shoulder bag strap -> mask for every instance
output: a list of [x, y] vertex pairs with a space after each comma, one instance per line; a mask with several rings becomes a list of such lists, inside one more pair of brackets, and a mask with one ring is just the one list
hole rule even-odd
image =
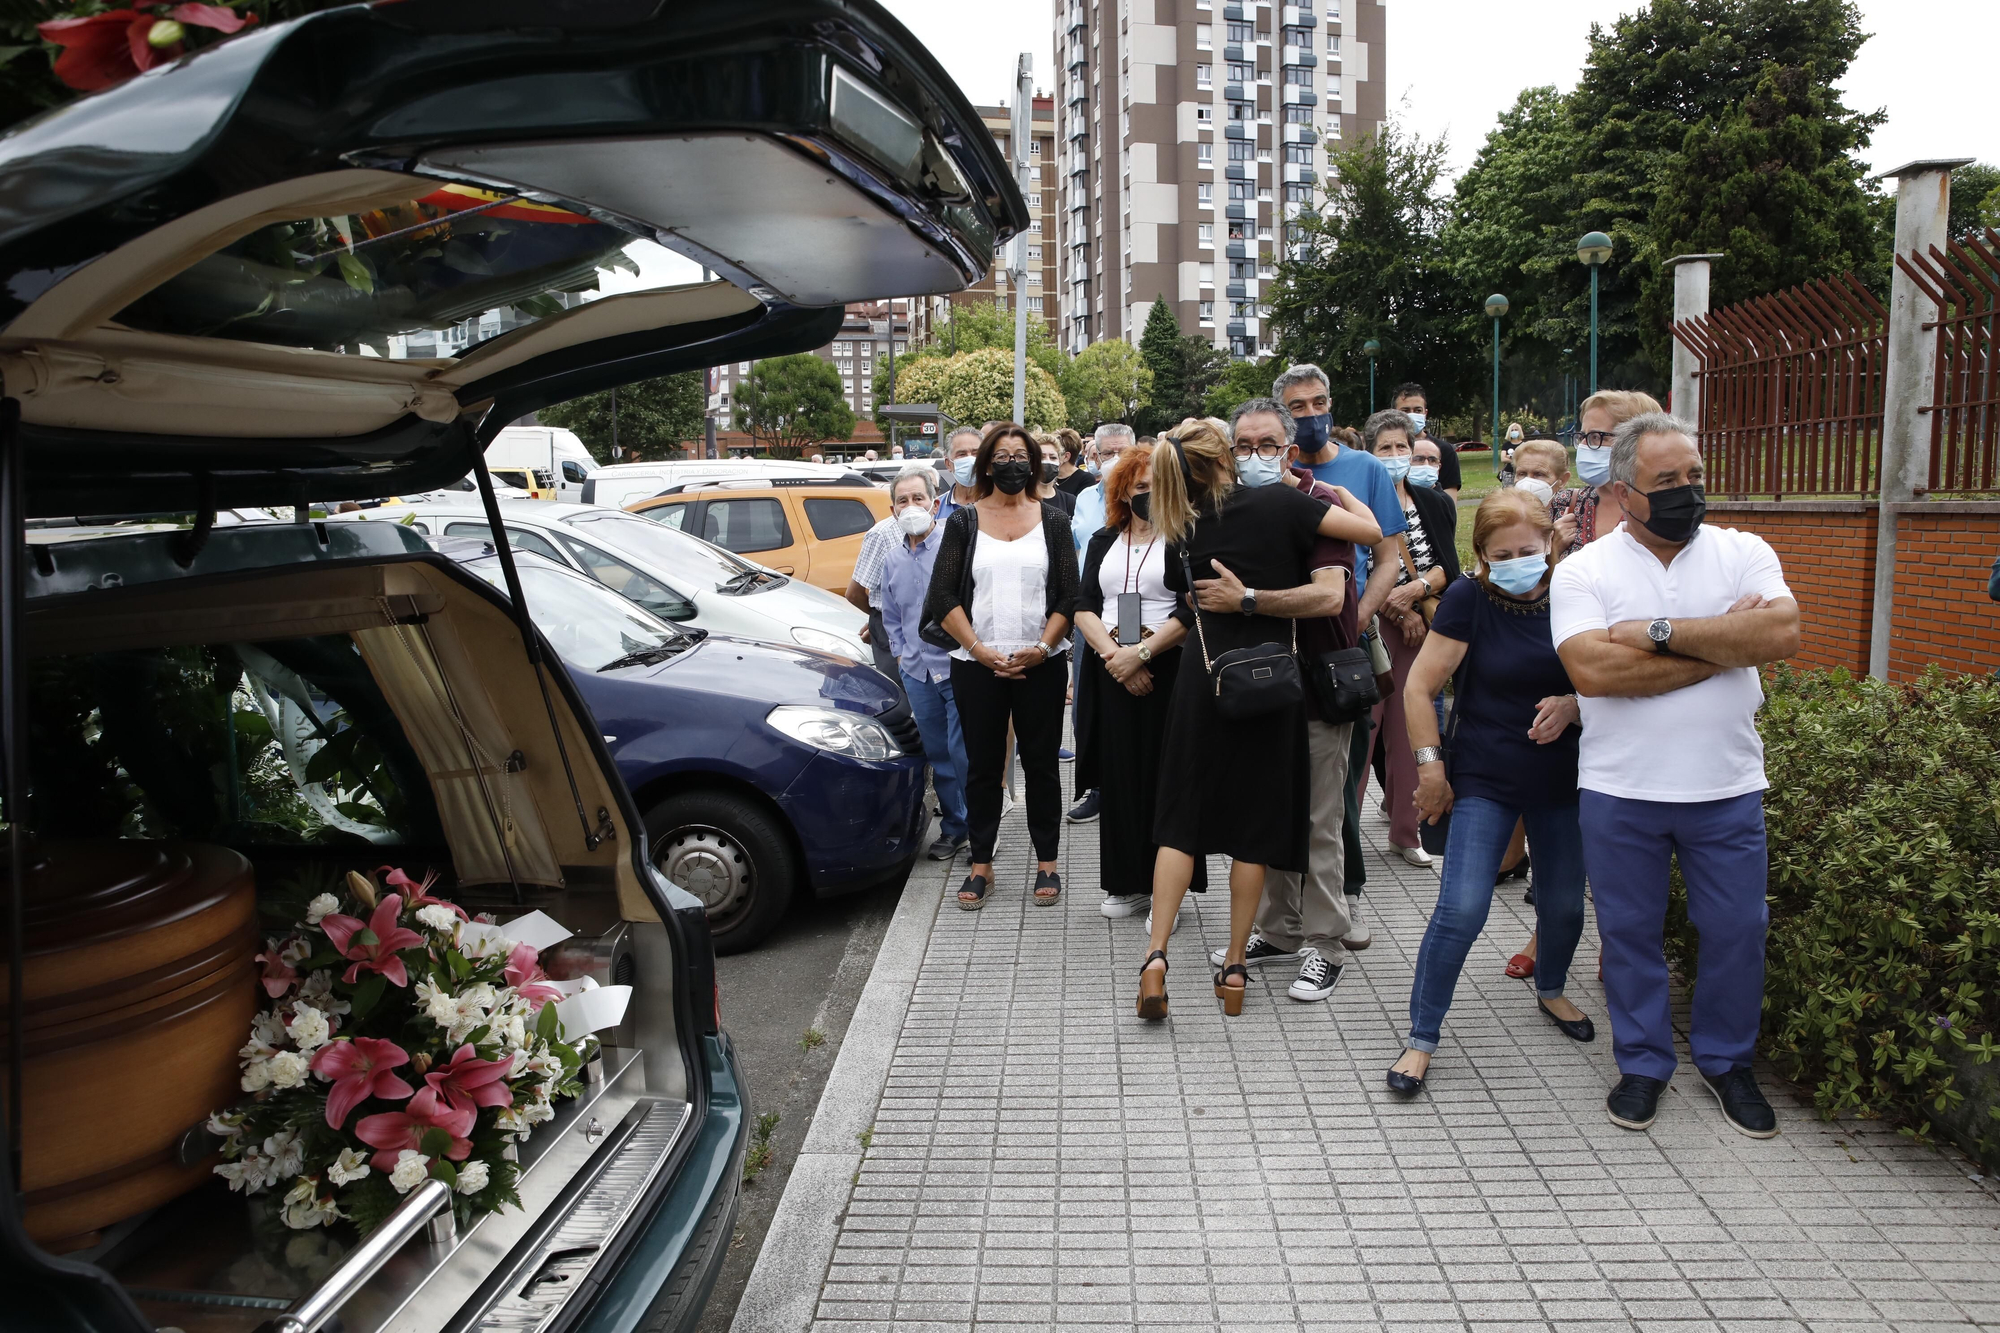
[[1198, 641], [1205, 668], [1209, 674], [1213, 676], [1214, 668], [1207, 648], [1200, 609], [1190, 562], [1184, 545], [1180, 555], [1187, 587], [1186, 592], [1195, 620]]

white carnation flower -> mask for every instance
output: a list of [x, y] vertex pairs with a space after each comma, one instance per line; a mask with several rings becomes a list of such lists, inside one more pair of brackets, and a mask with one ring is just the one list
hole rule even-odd
[[340, 900], [332, 893], [320, 893], [312, 898], [307, 907], [306, 920], [309, 925], [318, 925], [327, 916], [338, 912]]
[[430, 904], [420, 909], [416, 914], [417, 920], [428, 927], [443, 933], [450, 934], [455, 928], [459, 919], [451, 909], [440, 904]]
[[406, 1194], [429, 1178], [429, 1159], [416, 1150], [405, 1149], [400, 1152], [398, 1160], [390, 1175], [390, 1182], [397, 1191]]
[[243, 1091], [251, 1093], [259, 1092], [270, 1086], [272, 1079], [271, 1060], [267, 1057], [257, 1057], [249, 1060], [244, 1066], [240, 1081], [240, 1085]]
[[326, 1016], [317, 1009], [301, 1002], [296, 1007], [294, 1016], [287, 1030], [300, 1052], [310, 1052], [327, 1043], [331, 1035], [331, 1029]]
[[272, 1057], [268, 1063], [270, 1082], [275, 1088], [286, 1089], [302, 1086], [306, 1081], [310, 1071], [308, 1058], [297, 1051], [283, 1051]]
[[365, 1156], [352, 1148], [345, 1148], [327, 1169], [328, 1177], [337, 1185], [344, 1186], [367, 1176], [371, 1169]]
[[486, 1188], [489, 1182], [489, 1169], [485, 1161], [471, 1160], [457, 1170], [457, 1192], [468, 1195], [475, 1194]]

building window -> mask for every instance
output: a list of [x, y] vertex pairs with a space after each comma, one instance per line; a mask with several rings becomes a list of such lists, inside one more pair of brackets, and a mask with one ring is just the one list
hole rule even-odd
[[1254, 185], [1247, 181], [1229, 181], [1229, 199], [1233, 202], [1249, 201], [1255, 198], [1255, 192]]
[[1042, 223], [1040, 219], [1036, 219], [1031, 222], [1030, 230], [1034, 234], [1039, 235], [1042, 230]]
[[1214, 281], [1214, 267], [1212, 263], [1200, 263], [1198, 267], [1198, 281], [1201, 285], [1212, 286]]
[[1032, 244], [1027, 247], [1027, 258], [1031, 261], [1037, 261], [1041, 259], [1042, 255], [1042, 251], [1041, 246]]
[[1042, 312], [1043, 306], [1042, 297], [1038, 296], [1025, 297], [1027, 311], [1038, 314]]
[[1201, 301], [1199, 305], [1199, 318], [1202, 323], [1213, 323], [1214, 317], [1214, 301]]
[[1341, 35], [1336, 32], [1329, 31], [1327, 35], [1327, 53], [1334, 58], [1339, 58], [1341, 54]]
[[1258, 117], [1254, 103], [1246, 102], [1232, 102], [1228, 103], [1229, 119], [1236, 122], [1244, 122], [1253, 121]]
[[1199, 126], [1212, 126], [1213, 118], [1213, 108], [1209, 106], [1198, 106], [1197, 111], [1197, 121]]
[[1286, 106], [1285, 111], [1285, 123], [1309, 125], [1313, 123], [1313, 108], [1308, 106]]
[[1245, 162], [1253, 160], [1255, 155], [1255, 144], [1249, 139], [1232, 139], [1228, 141], [1229, 153], [1229, 159], [1233, 162]]
[[1300, 144], [1286, 143], [1284, 147], [1285, 155], [1284, 160], [1289, 163], [1310, 164], [1314, 162], [1314, 146], [1309, 144]]
[[1249, 45], [1254, 39], [1253, 28], [1249, 22], [1229, 22], [1226, 26], [1226, 39], [1229, 44], [1238, 45]]
[[1196, 70], [1197, 88], [1202, 89], [1212, 89], [1212, 66], [1208, 64], [1196, 64]]
[[1042, 207], [1042, 195], [1038, 192], [1030, 193], [1029, 200], [1031, 207], [1038, 209]]
[[1340, 97], [1341, 93], [1341, 80], [1339, 75], [1329, 73], [1327, 81], [1326, 89], [1329, 102]]
[[1233, 220], [1228, 223], [1228, 239], [1233, 242], [1250, 240], [1252, 232], [1252, 224], [1246, 220]]
[[1213, 144], [1209, 142], [1199, 142], [1197, 146], [1197, 158], [1199, 163], [1206, 164], [1213, 163]]
[[1195, 27], [1195, 44], [1198, 49], [1209, 49], [1211, 45], [1211, 25], [1198, 23]]
[[1286, 85], [1302, 87], [1309, 89], [1313, 87], [1315, 82], [1313, 69], [1297, 66], [1287, 66], [1284, 70], [1284, 81]]
[[1304, 184], [1289, 184], [1284, 187], [1285, 191], [1285, 203], [1311, 203], [1312, 187]]
[[1197, 223], [1198, 244], [1205, 247], [1212, 247], [1214, 227], [1212, 223]]
[[1229, 301], [1231, 317], [1238, 319], [1255, 317], [1257, 313], [1257, 303], [1253, 301]]
[[1038, 139], [1031, 140], [1030, 156], [1040, 156], [1042, 149], [1042, 141]]
[[1213, 205], [1213, 183], [1204, 181], [1197, 184], [1198, 202], [1203, 205]]
[[1248, 63], [1231, 62], [1227, 66], [1228, 82], [1236, 84], [1247, 84], [1253, 82], [1255, 78], [1255, 67]]
[[1229, 276], [1232, 281], [1248, 280], [1255, 277], [1255, 265], [1253, 261], [1247, 260], [1231, 260], [1229, 264]]

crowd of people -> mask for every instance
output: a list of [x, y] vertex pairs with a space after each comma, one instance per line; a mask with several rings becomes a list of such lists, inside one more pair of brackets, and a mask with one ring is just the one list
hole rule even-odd
[[1327, 375], [1298, 364], [1224, 420], [1192, 417], [1152, 438], [1110, 422], [1089, 437], [998, 422], [952, 432], [935, 462], [911, 461], [892, 486], [892, 513], [865, 540], [850, 593], [869, 608], [877, 650], [905, 687], [932, 765], [942, 821], [932, 857], [970, 856], [957, 905], [978, 911], [994, 898], [996, 834], [1017, 767], [1035, 864], [1031, 902], [1059, 902], [1064, 709], [1071, 706], [1076, 760], [1068, 822], [1097, 824], [1104, 917], [1148, 916], [1135, 1008], [1143, 1020], [1167, 1017], [1169, 953], [1185, 893], [1205, 890], [1208, 858], [1228, 857], [1229, 937], [1209, 958], [1223, 1013], [1241, 1014], [1251, 967], [1294, 966], [1293, 1001], [1325, 1002], [1373, 935], [1361, 909], [1366, 873], [1358, 816], [1374, 772], [1394, 856], [1439, 873], [1438, 895], [1417, 950], [1403, 1054], [1385, 1074], [1391, 1092], [1414, 1097], [1432, 1077], [1456, 985], [1502, 883], [1527, 880], [1537, 933], [1507, 964], [1508, 975], [1532, 980], [1536, 1008], [1569, 1039], [1594, 1041], [1596, 1023], [1565, 994], [1592, 906], [1602, 947], [1599, 965], [1620, 1079], [1606, 1100], [1615, 1125], [1648, 1128], [1676, 1062], [1663, 942], [1671, 865], [1678, 868], [1701, 942], [1688, 1045], [1730, 1125], [1761, 1138], [1777, 1127], [1751, 1069], [1761, 1010], [1765, 878], [1758, 668], [1797, 651], [1800, 616], [1773, 551], [1755, 535], [1705, 524], [1701, 459], [1690, 428], [1641, 392], [1601, 391], [1581, 404], [1574, 471], [1565, 445], [1508, 428], [1498, 490], [1470, 501], [1471, 569], [1459, 568], [1459, 456], [1430, 433], [1426, 391], [1408, 383], [1356, 430], [1333, 425]]

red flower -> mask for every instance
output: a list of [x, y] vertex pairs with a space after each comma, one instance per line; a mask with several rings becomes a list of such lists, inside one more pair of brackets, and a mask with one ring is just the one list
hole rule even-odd
[[256, 21], [255, 15], [239, 15], [226, 6], [185, 2], [167, 11], [164, 21], [157, 13], [126, 8], [85, 17], [52, 20], [38, 25], [37, 31], [46, 42], [65, 48], [53, 70], [65, 85], [87, 92], [120, 83], [151, 67], [158, 60], [175, 58], [183, 52], [177, 35], [157, 47], [149, 40], [157, 24], [167, 21], [231, 34]]
[[351, 961], [343, 979], [352, 985], [364, 970], [379, 973], [400, 988], [409, 985], [407, 971], [397, 951], [423, 945], [423, 939], [418, 933], [397, 924], [402, 905], [400, 895], [389, 895], [381, 900], [367, 924], [345, 914], [331, 914], [319, 923], [339, 953]]
[[539, 966], [538, 953], [532, 946], [518, 942], [510, 952], [503, 973], [503, 980], [538, 1009], [542, 1003], [563, 998], [563, 990], [548, 979]]
[[389, 1039], [356, 1038], [334, 1041], [315, 1054], [310, 1065], [314, 1073], [333, 1081], [326, 1104], [326, 1120], [330, 1127], [339, 1130], [356, 1106], [371, 1096], [390, 1099], [408, 1098], [416, 1090], [389, 1070], [410, 1062], [406, 1052]]
[[474, 1107], [455, 1108], [441, 1099], [435, 1089], [427, 1087], [415, 1094], [404, 1111], [377, 1114], [361, 1119], [354, 1131], [355, 1135], [377, 1151], [371, 1161], [376, 1168], [386, 1172], [394, 1169], [402, 1149], [421, 1151], [423, 1136], [433, 1128], [444, 1129], [451, 1138], [444, 1156], [455, 1161], [463, 1161], [471, 1154], [469, 1138], [477, 1113]]
[[298, 980], [298, 972], [282, 957], [281, 946], [271, 943], [266, 951], [255, 956], [255, 960], [263, 965], [261, 982], [269, 997], [278, 998], [286, 994]]
[[458, 905], [450, 901], [429, 895], [427, 890], [438, 880], [435, 870], [427, 872], [421, 883], [411, 880], [404, 871], [386, 866], [377, 867], [377, 873], [382, 875], [387, 886], [401, 892], [408, 892], [407, 904], [410, 911], [414, 912], [428, 905], [441, 905], [455, 913], [463, 920], [470, 920], [466, 912]]
[[513, 1092], [503, 1079], [512, 1064], [510, 1059], [488, 1061], [480, 1059], [471, 1044], [459, 1047], [447, 1063], [434, 1067], [425, 1077], [426, 1084], [448, 1105], [457, 1110], [472, 1106], [508, 1107], [513, 1103]]

